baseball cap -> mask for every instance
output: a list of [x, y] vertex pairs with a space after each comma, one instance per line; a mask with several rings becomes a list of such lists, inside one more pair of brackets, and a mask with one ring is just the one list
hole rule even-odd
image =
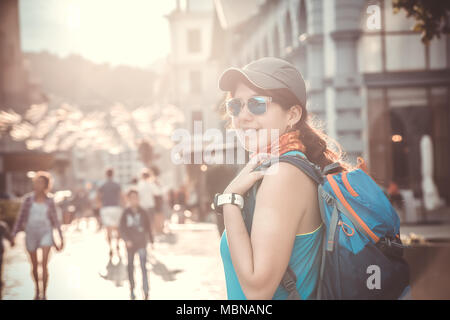
[[289, 89], [293, 95], [294, 94], [301, 106], [306, 107], [306, 89], [305, 82], [299, 70], [290, 63], [282, 59], [271, 57], [265, 57], [254, 61], [241, 68], [229, 68], [223, 72], [219, 79], [219, 88], [224, 91], [232, 91], [237, 83], [237, 80], [242, 79], [246, 80], [256, 87], [264, 90], [283, 89]]

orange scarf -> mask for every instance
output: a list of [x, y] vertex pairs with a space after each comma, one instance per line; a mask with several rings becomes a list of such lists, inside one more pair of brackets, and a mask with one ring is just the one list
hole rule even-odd
[[274, 156], [280, 156], [285, 153], [296, 150], [304, 153], [306, 148], [305, 147], [299, 138], [300, 132], [297, 130], [291, 131], [280, 136], [278, 142], [278, 146], [276, 143], [272, 143], [267, 149], [267, 153], [268, 153]]

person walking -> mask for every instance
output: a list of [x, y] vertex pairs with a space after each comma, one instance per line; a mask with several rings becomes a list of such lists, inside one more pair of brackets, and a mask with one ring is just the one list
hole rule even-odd
[[98, 197], [101, 205], [100, 212], [102, 226], [106, 227], [107, 233], [107, 238], [110, 249], [109, 253], [112, 258], [113, 254], [113, 241], [116, 240], [116, 253], [119, 258], [120, 256], [120, 238], [118, 232], [118, 228], [122, 212], [121, 203], [123, 203], [123, 198], [120, 185], [113, 180], [114, 172], [112, 168], [106, 170], [106, 181], [98, 190]]
[[157, 233], [156, 227], [154, 222], [155, 220], [155, 194], [157, 191], [154, 184], [152, 180], [151, 172], [148, 168], [144, 168], [141, 174], [141, 178], [137, 186], [137, 191], [139, 192], [139, 196], [140, 206], [147, 214], [149, 223], [151, 224], [153, 233]]
[[150, 240], [153, 248], [154, 240], [147, 212], [139, 206], [140, 200], [139, 194], [136, 189], [132, 189], [127, 192], [128, 207], [124, 211], [121, 218], [119, 228], [121, 237], [125, 241], [127, 250], [128, 262], [128, 267], [127, 265], [130, 285], [130, 296], [133, 301], [136, 297], [134, 291], [135, 287], [134, 274], [134, 258], [137, 252], [139, 257], [142, 275], [143, 290], [144, 298], [147, 301], [149, 294], [149, 288], [146, 264], [147, 260], [147, 245]]
[[[48, 172], [38, 171], [33, 179], [33, 192], [29, 194], [25, 195], [20, 211], [12, 232], [13, 243], [18, 232], [25, 231], [26, 236], [25, 240], [26, 244], [26, 248], [30, 258], [32, 266], [32, 273], [35, 286], [35, 300], [41, 299], [46, 300], [46, 293], [49, 276], [48, 267], [47, 268], [51, 249], [54, 245], [58, 251], [62, 250], [64, 246], [64, 241], [60, 222], [57, 217], [56, 208], [54, 201], [49, 192], [52, 186], [52, 177]], [[55, 245], [53, 235], [53, 229], [57, 229], [60, 239], [60, 246]], [[37, 253], [38, 249], [42, 249], [42, 259], [39, 263]], [[39, 275], [39, 265], [42, 269], [42, 284], [41, 286]]]
[[72, 200], [72, 204], [74, 207], [75, 211], [74, 218], [76, 225], [76, 230], [80, 232], [80, 224], [81, 220], [85, 217], [86, 213], [87, 208], [88, 209], [89, 205], [89, 201], [88, 194], [84, 186], [79, 186], [76, 190], [74, 196]]
[[165, 223], [164, 206], [163, 187], [159, 179], [160, 173], [159, 169], [155, 166], [152, 166], [151, 170], [152, 174], [152, 178], [151, 181], [153, 190], [155, 206], [154, 209], [154, 219], [155, 231], [156, 235], [164, 235]]

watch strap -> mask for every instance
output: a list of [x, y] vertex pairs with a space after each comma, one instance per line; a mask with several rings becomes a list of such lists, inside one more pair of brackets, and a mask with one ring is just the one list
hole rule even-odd
[[236, 205], [241, 209], [243, 209], [244, 205], [244, 200], [242, 196], [238, 194], [234, 193], [228, 193], [226, 194], [221, 194], [217, 196], [217, 206], [221, 206], [225, 204], [232, 204]]

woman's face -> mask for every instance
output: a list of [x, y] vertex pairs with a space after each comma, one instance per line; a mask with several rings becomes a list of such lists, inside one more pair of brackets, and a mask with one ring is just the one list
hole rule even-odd
[[273, 139], [275, 139], [286, 131], [288, 126], [288, 112], [282, 108], [279, 104], [272, 102], [268, 104], [266, 112], [261, 115], [254, 115], [248, 110], [247, 103], [248, 99], [255, 96], [262, 96], [242, 83], [240, 81], [237, 85], [233, 98], [240, 98], [245, 104], [238, 116], [232, 117], [232, 127], [237, 130], [238, 138], [245, 149], [251, 152], [265, 152]]
[[47, 188], [47, 184], [45, 179], [41, 177], [37, 177], [39, 178], [34, 179], [33, 183], [33, 187], [35, 192], [45, 192]]

